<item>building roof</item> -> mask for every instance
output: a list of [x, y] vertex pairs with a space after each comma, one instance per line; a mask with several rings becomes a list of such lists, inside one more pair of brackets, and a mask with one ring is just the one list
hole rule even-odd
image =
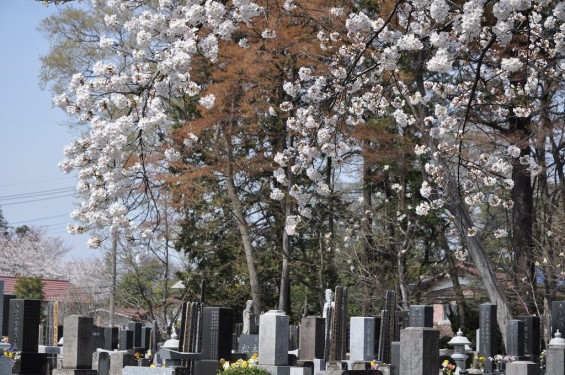
[[[69, 290], [70, 285], [70, 281], [66, 280], [42, 279], [43, 283], [43, 293], [46, 301], [60, 301], [64, 300]], [[18, 277], [12, 276], [0, 276], [0, 281], [4, 281], [4, 295], [15, 295], [15, 289]]]

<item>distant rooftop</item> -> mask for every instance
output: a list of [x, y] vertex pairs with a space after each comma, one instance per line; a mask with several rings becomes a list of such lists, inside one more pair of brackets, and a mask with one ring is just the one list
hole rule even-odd
[[[43, 289], [43, 293], [46, 301], [60, 301], [64, 300], [69, 290], [70, 285], [70, 281], [66, 280], [42, 279], [44, 284]], [[0, 281], [4, 281], [4, 295], [15, 295], [15, 289], [17, 281], [19, 277], [9, 276], [0, 276]]]

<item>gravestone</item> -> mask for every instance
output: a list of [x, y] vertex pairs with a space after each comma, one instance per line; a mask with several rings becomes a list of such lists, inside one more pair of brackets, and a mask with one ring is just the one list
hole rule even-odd
[[390, 328], [390, 313], [386, 310], [381, 310], [381, 321], [380, 334], [379, 345], [378, 360], [384, 363], [391, 363], [390, 352], [391, 339]]
[[493, 363], [489, 358], [496, 356], [497, 346], [496, 336], [497, 314], [497, 308], [496, 304], [485, 303], [480, 305], [479, 318], [479, 341], [480, 339], [479, 355], [485, 357], [485, 373], [493, 373]]
[[517, 318], [524, 322], [524, 350], [525, 354], [531, 358], [537, 358], [541, 353], [541, 320], [539, 316], [522, 316]]
[[201, 343], [200, 339], [202, 335], [200, 331], [202, 323], [202, 304], [198, 302], [183, 303], [183, 309], [181, 323], [181, 328], [179, 340], [179, 350], [186, 352], [196, 352], [199, 350]]
[[92, 335], [93, 345], [93, 349], [95, 350], [99, 348], [104, 348], [105, 344], [105, 327], [93, 326]]
[[233, 309], [216, 307], [204, 307], [203, 311], [202, 340], [202, 360], [218, 360], [223, 359], [227, 360], [231, 357], [232, 343], [231, 337], [233, 326]]
[[0, 375], [11, 375], [12, 373], [12, 367], [13, 363], [12, 359], [8, 357], [0, 356]]
[[277, 310], [271, 310], [261, 316], [259, 332], [259, 364], [270, 366], [288, 366], [288, 353], [289, 317], [283, 311]]
[[92, 318], [76, 315], [72, 315], [64, 318], [64, 327], [65, 333], [63, 351], [63, 364], [62, 368], [53, 370], [53, 375], [96, 375], [97, 371], [92, 369], [92, 361], [95, 341], [93, 337], [94, 323]]
[[3, 336], [9, 335], [10, 310], [10, 301], [16, 298], [12, 295], [5, 295], [3, 296], [2, 305], [3, 314], [2, 321], [2, 328], [1, 328]]
[[38, 353], [39, 328], [41, 309], [41, 300], [15, 299], [11, 299], [10, 304], [9, 319], [10, 323], [8, 330], [10, 343], [20, 351], [20, 358], [14, 365], [12, 372], [15, 374], [37, 374], [44, 373], [46, 365], [46, 355]]
[[123, 368], [127, 366], [136, 366], [137, 362], [133, 354], [121, 352], [111, 352], [110, 355], [110, 375], [122, 375]]
[[550, 341], [548, 346], [546, 350], [546, 375], [565, 375], [565, 341], [561, 336], [561, 332], [556, 332], [555, 337]]
[[3, 332], [2, 322], [3, 324], [4, 308], [4, 303], [3, 305], [4, 297], [4, 281], [0, 280], [0, 336], [3, 336], [8, 332], [4, 331]]
[[375, 331], [374, 336], [375, 340], [374, 345], [375, 354], [375, 358], [378, 358], [378, 355], [380, 350], [379, 345], [380, 339], [381, 319], [380, 315], [379, 317], [374, 317], [375, 321]]
[[433, 328], [433, 306], [429, 305], [411, 305], [409, 308], [409, 318], [408, 327], [422, 327]]
[[142, 327], [141, 332], [141, 347], [145, 350], [149, 350], [151, 349], [150, 345], [151, 339], [151, 327]]
[[439, 335], [439, 331], [432, 328], [420, 327], [409, 327], [400, 331], [400, 366], [399, 370], [401, 375], [426, 375], [437, 374], [440, 367], [439, 360], [439, 349], [438, 345]]
[[119, 350], [128, 350], [132, 351], [134, 347], [134, 332], [128, 329], [124, 329], [119, 331]]
[[400, 342], [398, 341], [395, 341], [391, 342], [391, 350], [390, 375], [399, 375], [400, 373]]
[[[224, 359], [227, 361], [231, 360], [233, 321], [233, 310], [228, 308], [212, 307], [204, 307], [202, 311], [202, 325], [201, 360], [193, 362], [195, 374], [204, 375], [215, 375], [219, 368], [219, 360]], [[198, 316], [196, 305], [194, 305], [188, 309], [192, 312], [191, 316]]]
[[352, 317], [350, 320], [350, 360], [355, 361], [370, 361], [374, 359], [374, 349], [375, 319], [371, 317]]
[[10, 318], [9, 337], [10, 343], [20, 351], [37, 353], [38, 345], [39, 329], [41, 309], [41, 300], [18, 299], [10, 300]]
[[553, 337], [557, 329], [562, 333], [565, 333], [565, 301], [553, 301], [551, 311], [551, 337]]
[[300, 328], [301, 328], [300, 343], [299, 345], [300, 349], [300, 360], [312, 360], [315, 358], [322, 359], [324, 358], [325, 334], [325, 319], [323, 318], [312, 316], [302, 317]]
[[129, 322], [127, 326], [129, 330], [133, 332], [133, 348], [140, 348], [142, 347], [141, 342], [142, 323], [138, 322]]
[[518, 360], [523, 359], [525, 353], [524, 349], [525, 345], [524, 334], [524, 322], [520, 320], [509, 320], [507, 323], [507, 333], [506, 350], [507, 354], [513, 356]]
[[97, 351], [93, 353], [92, 362], [92, 369], [97, 371], [97, 375], [109, 375], [110, 369], [110, 353], [102, 351]]
[[[118, 349], [119, 335], [119, 331], [118, 327], [108, 327], [104, 328], [104, 347], [102, 347], [106, 350], [111, 351]], [[127, 342], [127, 337], [126, 340]]]
[[160, 332], [157, 321], [155, 319], [152, 323], [151, 335], [151, 339], [150, 348], [154, 354], [157, 353], [158, 345], [159, 342], [161, 338], [160, 336]]
[[293, 351], [299, 348], [299, 343], [300, 331], [299, 326], [294, 325], [290, 325], [289, 328], [289, 351]]
[[64, 327], [65, 333], [63, 351], [63, 367], [70, 369], [91, 369], [92, 365], [92, 354], [95, 350], [92, 336], [94, 328], [93, 319], [91, 318], [76, 315], [72, 315], [65, 318], [64, 323]]

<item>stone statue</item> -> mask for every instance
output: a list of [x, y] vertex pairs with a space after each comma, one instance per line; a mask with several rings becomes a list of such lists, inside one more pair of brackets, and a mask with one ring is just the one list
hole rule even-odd
[[257, 318], [254, 312], [253, 300], [247, 300], [246, 307], [243, 312], [243, 323], [242, 334], [255, 334], [257, 331]]
[[323, 307], [322, 317], [324, 318], [328, 318], [328, 315], [331, 315], [331, 308], [332, 310], [335, 304], [334, 299], [334, 294], [332, 290], [330, 289], [326, 289], [325, 294], [325, 303]]

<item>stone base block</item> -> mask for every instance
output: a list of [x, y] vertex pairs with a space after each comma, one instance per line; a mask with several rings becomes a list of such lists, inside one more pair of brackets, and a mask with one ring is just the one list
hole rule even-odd
[[326, 371], [322, 371], [315, 375], [383, 375], [382, 371], [376, 370], [328, 370]]
[[122, 375], [176, 375], [175, 368], [165, 368], [155, 367], [155, 368], [135, 366], [127, 366], [123, 368]]
[[219, 369], [219, 361], [215, 360], [201, 360], [199, 361], [195, 361], [194, 364], [194, 374], [197, 375], [216, 375]]
[[507, 364], [506, 367], [506, 375], [539, 375], [540, 371], [540, 366], [534, 362], [526, 361], [514, 361]]
[[290, 375], [313, 375], [312, 372], [312, 368], [310, 367], [291, 367], [290, 370]]
[[97, 371], [96, 370], [82, 369], [54, 369], [52, 373], [54, 375], [97, 375]]
[[258, 367], [266, 370], [273, 375], [290, 375], [290, 371], [291, 367], [289, 366], [284, 366], [264, 365], [258, 365]]
[[46, 370], [47, 362], [47, 358], [45, 354], [39, 353], [31, 353], [25, 352], [20, 354], [20, 358], [16, 361], [12, 370], [12, 374], [32, 375], [39, 374], [45, 374]]

